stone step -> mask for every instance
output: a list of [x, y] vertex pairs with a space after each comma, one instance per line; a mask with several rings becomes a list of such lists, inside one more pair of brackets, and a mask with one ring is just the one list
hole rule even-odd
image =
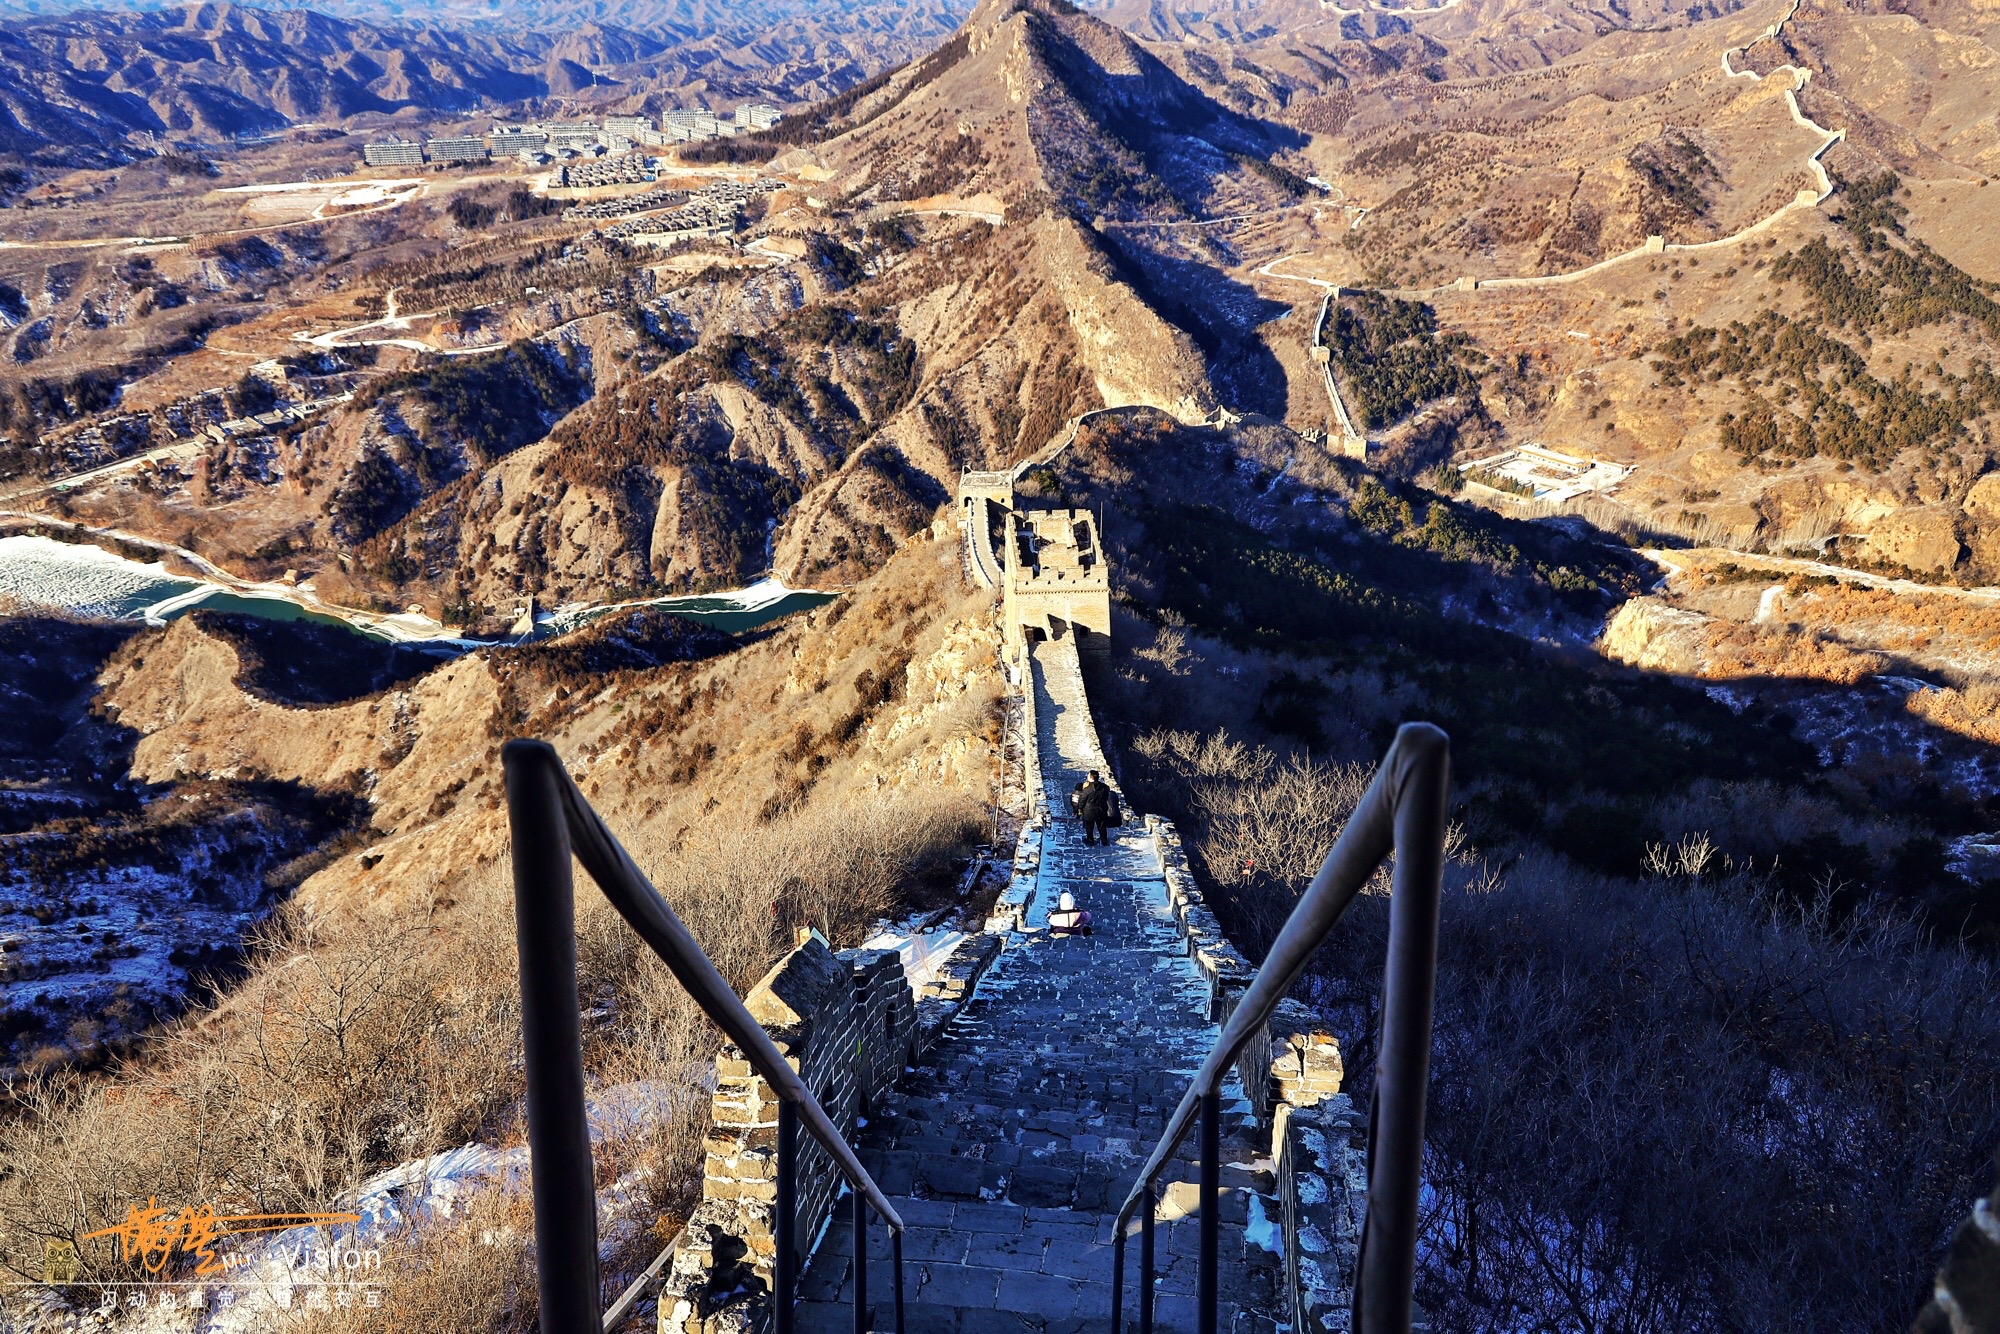
[[[1168, 916], [1160, 868], [1134, 822], [1112, 848], [1083, 848], [1074, 826], [1062, 820], [1047, 830], [1027, 933], [1013, 939], [940, 1041], [875, 1110], [857, 1145], [863, 1161], [903, 1216], [906, 1334], [1110, 1334], [1112, 1217], [1216, 1036], [1206, 986], [1188, 959]], [[1220, 1334], [1275, 1334], [1277, 1262], [1245, 1237], [1251, 1198], [1272, 1192], [1268, 1138], [1239, 1110], [1224, 1115]], [[1190, 1134], [1163, 1173], [1154, 1281], [1156, 1327], [1164, 1334], [1194, 1334], [1198, 1246], [1196, 1137]], [[848, 1334], [853, 1328], [854, 1233], [843, 1211], [820, 1239], [800, 1281], [797, 1334]], [[1103, 764], [1077, 722], [1088, 709], [1079, 694], [1038, 710], [1040, 763], [1057, 811], [1081, 769]], [[871, 1329], [887, 1334], [893, 1320], [894, 1276], [888, 1232], [877, 1223], [867, 1236]], [[1094, 936], [1054, 938], [1033, 927], [1064, 889], [1097, 919]], [[1125, 1258], [1127, 1328], [1137, 1323], [1138, 1243], [1132, 1238]]]
[[[1108, 1284], [1102, 1294], [1047, 1291], [1047, 1305], [1023, 1311], [987, 1305], [955, 1306], [943, 1303], [905, 1303], [904, 1334], [1115, 1334], [1108, 1306]], [[850, 1302], [801, 1301], [795, 1310], [795, 1334], [853, 1334], [853, 1310]], [[1195, 1334], [1199, 1324], [1193, 1297], [1161, 1293], [1155, 1298], [1154, 1327], [1161, 1334]], [[1273, 1319], [1228, 1302], [1218, 1303], [1218, 1334], [1279, 1334]], [[875, 1299], [872, 1292], [867, 1327], [876, 1334], [894, 1334], [893, 1298]], [[1124, 1318], [1125, 1334], [1136, 1330], [1138, 1317], [1129, 1287]]]

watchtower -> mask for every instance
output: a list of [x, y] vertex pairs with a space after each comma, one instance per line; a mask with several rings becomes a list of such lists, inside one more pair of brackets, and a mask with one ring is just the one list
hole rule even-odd
[[1079, 651], [1106, 652], [1110, 630], [1109, 575], [1094, 516], [1086, 509], [1065, 508], [1008, 513], [1004, 558], [1004, 614], [1007, 661], [1018, 662], [1028, 642], [1075, 633]]

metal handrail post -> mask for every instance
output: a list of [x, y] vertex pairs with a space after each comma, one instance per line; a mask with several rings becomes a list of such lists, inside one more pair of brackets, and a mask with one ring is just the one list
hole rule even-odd
[[903, 1259], [903, 1236], [900, 1230], [891, 1232], [892, 1248], [892, 1259], [894, 1274], [894, 1308], [895, 1334], [905, 1334]]
[[[902, 1322], [901, 1218], [814, 1095], [576, 786], [555, 750], [544, 742], [516, 738], [502, 748], [515, 888], [541, 1329], [547, 1334], [575, 1334], [620, 1320], [636, 1298], [637, 1284], [601, 1315], [594, 1174], [585, 1109], [574, 922], [573, 857], [706, 1014], [740, 1050], [779, 1101], [778, 1255], [779, 1329], [789, 1334], [797, 1276], [796, 1162], [798, 1130], [802, 1123], [855, 1192], [882, 1216], [896, 1242], [898, 1328]], [[666, 1258], [663, 1254], [639, 1281], [649, 1280]]]
[[868, 1310], [867, 1237], [868, 1214], [866, 1201], [859, 1191], [852, 1191], [853, 1258], [855, 1278], [853, 1305], [853, 1334], [869, 1334], [870, 1323]]
[[1220, 1092], [1209, 1092], [1201, 1099], [1199, 1149], [1200, 1153], [1198, 1218], [1199, 1244], [1197, 1315], [1197, 1334], [1217, 1334], [1219, 1315], [1219, 1256]]
[[504, 775], [509, 811], [522, 1009], [528, 1133], [535, 1224], [540, 1327], [545, 1334], [569, 1334], [598, 1327], [602, 1307], [598, 1270], [595, 1186], [587, 1124], [578, 996], [571, 850], [556, 780], [545, 766], [508, 763]]
[[1406, 1334], [1410, 1322], [1436, 947], [1450, 773], [1449, 739], [1427, 722], [1402, 725], [1368, 788], [1294, 909], [1169, 1121], [1114, 1220], [1118, 1236], [1212, 1096], [1218, 1095], [1224, 1076], [1304, 970], [1311, 956], [1391, 851], [1396, 853], [1388, 969], [1383, 1004], [1397, 1013], [1392, 1023], [1386, 1014], [1373, 1122], [1396, 1128], [1372, 1134], [1368, 1216], [1355, 1280], [1355, 1334]]
[[1396, 816], [1397, 859], [1393, 874], [1390, 931], [1384, 981], [1381, 1029], [1369, 1126], [1369, 1198], [1356, 1269], [1353, 1328], [1356, 1334], [1404, 1334], [1412, 1323], [1415, 1256], [1420, 1224], [1420, 1188], [1436, 975], [1443, 854], [1442, 839], [1425, 837], [1433, 826], [1441, 829], [1445, 816], [1443, 788], [1438, 789], [1434, 808], [1419, 800], [1398, 806]]
[[1148, 1188], [1146, 1207], [1141, 1214], [1140, 1285], [1138, 1290], [1139, 1334], [1153, 1334], [1155, 1301], [1156, 1239], [1155, 1235], [1157, 1206], [1152, 1190]]
[[1114, 1228], [1113, 1243], [1113, 1269], [1111, 1299], [1111, 1334], [1124, 1334], [1123, 1321], [1123, 1280], [1126, 1239], [1122, 1225]]
[[797, 1274], [796, 1243], [797, 1133], [797, 1110], [791, 1102], [781, 1102], [779, 1106], [777, 1180], [775, 1208], [772, 1224], [775, 1241], [774, 1282], [775, 1334], [792, 1334]]
[[846, 1180], [866, 1194], [875, 1210], [892, 1228], [900, 1230], [904, 1222], [826, 1114], [818, 1100], [745, 1007], [685, 927], [573, 783], [554, 749], [545, 742], [517, 739], [503, 746], [503, 761], [510, 771], [517, 766], [547, 769], [557, 793], [573, 853], [618, 912], [660, 958], [704, 1012], [740, 1050], [781, 1101], [796, 1105], [802, 1127], [827, 1151]]

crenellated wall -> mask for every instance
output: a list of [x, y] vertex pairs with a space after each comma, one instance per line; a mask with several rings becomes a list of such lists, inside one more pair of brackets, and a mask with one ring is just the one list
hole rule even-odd
[[1104, 650], [1111, 630], [1109, 576], [1094, 517], [1088, 510], [1070, 509], [1009, 510], [1004, 517], [1006, 537], [1003, 546], [1003, 662], [1018, 664], [1030, 643], [1068, 633], [1088, 642], [1092, 651]]
[[[1357, 1145], [1366, 1123], [1341, 1089], [1345, 1071], [1338, 1042], [1303, 1003], [1281, 1000], [1265, 1026], [1241, 1051], [1234, 1066], [1259, 1123], [1270, 1130], [1282, 1231], [1286, 1301], [1294, 1334], [1347, 1334], [1352, 1299], [1352, 1283], [1367, 1192], [1365, 1157]], [[1211, 985], [1211, 1017], [1224, 1024], [1255, 974], [1205, 904], [1172, 821], [1149, 815], [1145, 821], [1166, 880], [1168, 901], [1187, 950]]]
[[[811, 932], [746, 996], [746, 1005], [819, 1098], [838, 1130], [853, 1143], [862, 1117], [946, 1030], [1011, 936], [1016, 947], [1037, 935], [1035, 901], [1048, 855], [1055, 884], [1062, 884], [1077, 842], [1064, 804], [1071, 784], [1093, 767], [1117, 784], [1097, 736], [1078, 655], [1081, 627], [1108, 630], [1055, 613], [1023, 635], [1010, 581], [1009, 639], [1024, 696], [1020, 720], [1029, 811], [1015, 848], [1011, 878], [978, 934], [967, 937], [914, 995], [895, 951], [835, 951]], [[1287, 1000], [1239, 1056], [1235, 1069], [1259, 1125], [1268, 1131], [1282, 1241], [1284, 1288], [1271, 1315], [1299, 1334], [1345, 1334], [1367, 1180], [1358, 1140], [1362, 1121], [1340, 1089], [1344, 1076], [1340, 1047], [1306, 1007]], [[777, 1101], [738, 1051], [718, 1055], [702, 1199], [674, 1251], [659, 1305], [662, 1334], [766, 1334], [772, 1322], [769, 1296], [775, 1253]], [[1239, 1004], [1255, 973], [1205, 902], [1172, 822], [1148, 815], [1142, 829], [1156, 857], [1179, 942], [1207, 985], [1207, 1018], [1224, 1024]], [[802, 1262], [827, 1227], [841, 1187], [831, 1159], [802, 1133], [796, 1233]], [[1100, 597], [1109, 587], [1088, 513], [1042, 512], [1081, 533], [1066, 553]], [[975, 476], [960, 514], [969, 531], [988, 502], [984, 477]], [[1140, 873], [1142, 914], [1158, 910], [1151, 877]], [[1009, 581], [1019, 556], [1010, 543]]]
[[1166, 882], [1168, 902], [1189, 952], [1211, 987], [1210, 1016], [1218, 1021], [1228, 1013], [1254, 976], [1254, 969], [1227, 938], [1196, 883], [1178, 833], [1171, 821], [1149, 814], [1145, 826], [1154, 843]]
[[[853, 1143], [862, 1117], [942, 1031], [970, 996], [979, 975], [1000, 950], [999, 938], [981, 933], [962, 942], [915, 995], [896, 950], [832, 950], [818, 932], [807, 932], [745, 998], [745, 1005], [814, 1093], [840, 1133]], [[756, 1334], [771, 1326], [770, 1289], [776, 1250], [775, 1216], [778, 1098], [733, 1044], [718, 1053], [701, 1201], [680, 1238], [661, 1291], [659, 1327], [663, 1334]], [[831, 1216], [842, 1185], [836, 1164], [802, 1128], [799, 1135], [796, 1239], [802, 1261]]]

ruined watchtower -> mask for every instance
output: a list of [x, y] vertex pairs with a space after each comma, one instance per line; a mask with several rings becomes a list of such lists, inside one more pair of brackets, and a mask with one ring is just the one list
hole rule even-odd
[[1007, 517], [1003, 581], [1006, 660], [1016, 662], [1029, 641], [1076, 633], [1079, 651], [1106, 650], [1110, 631], [1109, 573], [1101, 548], [1096, 521], [1088, 509], [1061, 509], [1010, 512]]

